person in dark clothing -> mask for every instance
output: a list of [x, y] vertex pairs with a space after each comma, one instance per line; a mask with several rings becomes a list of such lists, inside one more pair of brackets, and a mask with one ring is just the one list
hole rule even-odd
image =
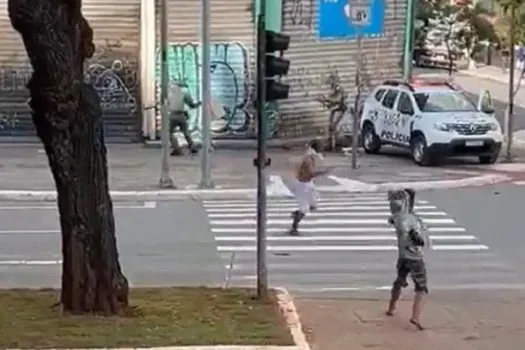
[[201, 102], [195, 102], [191, 95], [187, 92], [183, 90], [181, 84], [175, 84], [170, 87], [168, 99], [168, 105], [170, 116], [170, 126], [169, 130], [172, 147], [173, 149], [171, 155], [181, 155], [182, 153], [176, 138], [173, 134], [177, 126], [182, 133], [187, 141], [190, 152], [197, 153], [198, 151], [194, 144], [189, 131], [188, 123], [189, 113], [185, 109], [186, 105], [192, 109], [200, 106]]

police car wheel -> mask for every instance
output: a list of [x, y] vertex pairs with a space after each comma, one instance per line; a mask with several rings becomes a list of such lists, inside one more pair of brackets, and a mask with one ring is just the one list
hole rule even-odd
[[374, 129], [371, 125], [367, 124], [363, 129], [362, 134], [362, 139], [363, 147], [366, 153], [377, 153], [379, 150], [381, 146], [380, 140], [378, 136], [376, 134]]
[[428, 154], [426, 141], [424, 136], [418, 135], [411, 140], [411, 151], [413, 160], [417, 165], [424, 166], [431, 165], [432, 161], [430, 155]]

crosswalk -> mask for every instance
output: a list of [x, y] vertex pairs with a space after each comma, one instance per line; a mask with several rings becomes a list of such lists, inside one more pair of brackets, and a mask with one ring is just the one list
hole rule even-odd
[[[290, 198], [269, 198], [267, 208], [267, 261], [270, 285], [283, 286], [296, 293], [343, 293], [372, 290], [388, 290], [395, 275], [395, 264], [397, 256], [397, 248], [394, 230], [386, 221], [390, 214], [386, 193], [346, 194], [324, 193], [321, 197], [318, 209], [307, 216], [300, 225], [300, 236], [288, 236], [287, 231], [291, 223], [290, 213], [296, 209], [294, 200]], [[524, 289], [519, 276], [464, 227], [460, 226], [449, 214], [424, 200], [418, 200], [415, 209], [429, 228], [432, 246], [426, 257], [430, 284], [433, 289], [455, 290], [468, 289]], [[203, 202], [219, 256], [224, 265], [227, 284], [237, 286], [253, 286], [256, 279], [256, 202], [252, 199], [231, 199], [227, 200], [209, 200]]]

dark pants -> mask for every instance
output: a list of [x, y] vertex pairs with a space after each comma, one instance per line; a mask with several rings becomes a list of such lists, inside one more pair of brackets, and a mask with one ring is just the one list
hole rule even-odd
[[188, 149], [193, 149], [194, 147], [193, 141], [189, 132], [188, 127], [187, 116], [187, 112], [172, 112], [170, 115], [170, 125], [169, 129], [170, 133], [170, 137], [173, 150], [181, 150], [176, 139], [173, 135], [175, 128], [179, 127], [179, 128], [186, 140], [188, 144]]
[[402, 288], [409, 286], [407, 280], [409, 274], [415, 286], [415, 292], [421, 292], [428, 293], [427, 280], [427, 275], [426, 268], [425, 264], [423, 260], [417, 260], [411, 259], [399, 258], [397, 262], [397, 277], [394, 282], [394, 286]]

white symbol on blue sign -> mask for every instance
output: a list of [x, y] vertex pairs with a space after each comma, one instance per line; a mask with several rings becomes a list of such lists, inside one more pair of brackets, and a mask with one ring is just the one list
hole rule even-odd
[[384, 32], [385, 0], [364, 0], [358, 1], [338, 0], [321, 0], [319, 3], [318, 14], [319, 18], [318, 27], [318, 38], [324, 40], [329, 40], [349, 38], [354, 38], [360, 35], [367, 37], [374, 37], [381, 36]]

